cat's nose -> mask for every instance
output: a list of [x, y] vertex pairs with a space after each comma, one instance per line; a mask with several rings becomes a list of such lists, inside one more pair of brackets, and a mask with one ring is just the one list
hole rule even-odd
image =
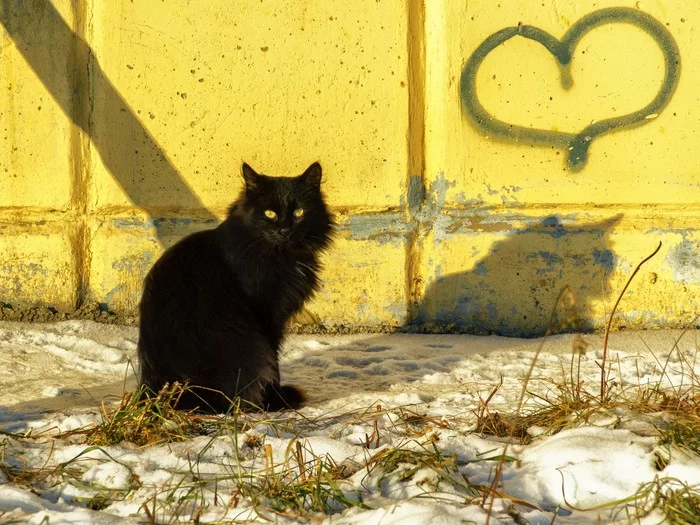
[[286, 227], [281, 227], [279, 230], [280, 235], [284, 236], [285, 237], [289, 237], [291, 231], [290, 228]]

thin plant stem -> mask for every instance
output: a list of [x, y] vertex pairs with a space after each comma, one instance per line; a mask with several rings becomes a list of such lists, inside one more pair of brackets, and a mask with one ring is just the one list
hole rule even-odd
[[627, 289], [638, 272], [643, 265], [657, 254], [663, 243], [660, 241], [656, 249], [648, 256], [639, 263], [629, 278], [618, 297], [608, 319], [608, 322], [606, 327], [603, 345], [603, 352], [601, 365], [600, 400], [601, 404], [605, 402], [606, 388], [606, 373], [605, 369], [607, 354], [609, 333], [611, 329], [612, 321], [618, 306]]

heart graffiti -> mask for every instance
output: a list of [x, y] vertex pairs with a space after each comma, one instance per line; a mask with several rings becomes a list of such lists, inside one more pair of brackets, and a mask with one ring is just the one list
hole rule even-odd
[[[490, 135], [503, 139], [564, 148], [568, 149], [568, 165], [573, 170], [581, 169], [587, 161], [589, 147], [592, 141], [603, 134], [620, 129], [645, 124], [656, 118], [670, 100], [678, 83], [680, 72], [680, 53], [675, 41], [669, 31], [659, 22], [651, 16], [635, 9], [618, 7], [598, 10], [583, 17], [568, 30], [561, 40], [536, 27], [524, 25], [505, 28], [493, 34], [480, 44], [467, 61], [462, 71], [460, 85], [463, 109], [476, 126]], [[573, 84], [570, 66], [574, 50], [584, 35], [596, 27], [616, 23], [625, 23], [639, 27], [653, 38], [661, 49], [665, 64], [664, 79], [654, 99], [645, 107], [625, 115], [593, 122], [578, 133], [543, 130], [510, 124], [494, 117], [481, 105], [476, 92], [476, 76], [479, 68], [485, 58], [492, 50], [513, 37], [520, 36], [539, 42], [555, 57], [560, 66], [562, 88], [569, 89]]]

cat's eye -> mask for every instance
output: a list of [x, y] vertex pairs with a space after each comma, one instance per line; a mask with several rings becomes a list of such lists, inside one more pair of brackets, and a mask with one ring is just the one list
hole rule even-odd
[[305, 210], [302, 208], [297, 208], [293, 213], [293, 214], [295, 218], [300, 218], [304, 216], [305, 214]]
[[277, 215], [274, 211], [270, 210], [265, 210], [264, 213], [265, 217], [269, 218], [267, 219], [273, 220], [277, 219]]

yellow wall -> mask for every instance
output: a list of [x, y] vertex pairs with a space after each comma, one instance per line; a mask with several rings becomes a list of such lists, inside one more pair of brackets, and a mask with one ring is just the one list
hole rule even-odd
[[[43, 304], [67, 311], [93, 301], [119, 313], [134, 314], [143, 278], [162, 250], [187, 233], [216, 225], [241, 186], [240, 165], [244, 160], [266, 174], [297, 174], [316, 159], [324, 166], [326, 197], [342, 225], [335, 246], [325, 259], [324, 287], [303, 319], [331, 326], [417, 325], [526, 335], [544, 332], [562, 288], [570, 308], [559, 309], [556, 326], [600, 327], [635, 266], [662, 241], [660, 253], [642, 268], [620, 306], [619, 324], [632, 327], [685, 326], [700, 312], [700, 98], [700, 52], [691, 40], [700, 20], [700, 5], [693, 1], [606, 1], [450, 0], [264, 1], [137, 1], [11, 0], [0, 4], [0, 181], [0, 301], [18, 308]], [[483, 51], [499, 34], [513, 37]], [[572, 61], [564, 60], [566, 42], [572, 42]], [[582, 156], [579, 141], [589, 146]]]

